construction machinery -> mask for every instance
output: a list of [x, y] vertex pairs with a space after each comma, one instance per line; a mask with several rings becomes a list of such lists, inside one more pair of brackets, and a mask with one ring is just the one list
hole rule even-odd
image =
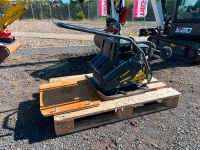
[[137, 89], [132, 87], [140, 87], [142, 82], [146, 79], [150, 82], [152, 77], [152, 72], [149, 66], [148, 58], [151, 58], [151, 53], [154, 48], [151, 42], [145, 41], [139, 42], [135, 41], [133, 37], [127, 37], [123, 35], [122, 28], [126, 21], [128, 14], [132, 7], [127, 8], [123, 6], [124, 2], [123, 0], [118, 1], [111, 0], [108, 8], [110, 8], [109, 12], [109, 16], [106, 22], [106, 30], [102, 31], [94, 29], [86, 28], [57, 21], [53, 21], [58, 27], [89, 33], [95, 34], [94, 43], [101, 49], [101, 53], [92, 59], [89, 63], [93, 71], [93, 76], [90, 80], [93, 85], [97, 90], [104, 94], [108, 95], [118, 93], [123, 91]]
[[[167, 16], [166, 13], [168, 11], [166, 5], [167, 0], [150, 0], [151, 5], [153, 9], [157, 27], [155, 28], [150, 28], [140, 29], [139, 36], [148, 36], [148, 41], [156, 47], [149, 53], [151, 54], [148, 59], [150, 63], [156, 62], [159, 60], [165, 60], [170, 59], [173, 53], [179, 58], [193, 62], [200, 62], [200, 42], [199, 38], [200, 32], [199, 34], [200, 12], [200, 0], [179, 0], [173, 1], [174, 5], [174, 12]], [[124, 25], [124, 21], [127, 19], [128, 9], [124, 5], [124, 1], [122, 0], [118, 2], [118, 6], [116, 6], [117, 1], [108, 1], [108, 7], [108, 13], [110, 17], [107, 18], [107, 31], [117, 34], [123, 34], [122, 26]], [[102, 37], [96, 36], [95, 42], [97, 46], [100, 46], [102, 42]], [[145, 41], [141, 42], [146, 45]], [[115, 30], [117, 26], [118, 30]], [[123, 13], [126, 12], [126, 15]]]
[[164, 15], [167, 10], [166, 11], [165, 2], [167, 0], [151, 0], [152, 5], [153, 9], [156, 19], [157, 27], [153, 28], [141, 29], [139, 35], [142, 36], [149, 36], [148, 41], [154, 43], [157, 51], [168, 51], [168, 53], [178, 54], [179, 58], [183, 58], [184, 60], [188, 60], [192, 62], [199, 62], [200, 60], [200, 40], [199, 38], [200, 34], [199, 30], [200, 20], [200, 1], [198, 0], [176, 0], [175, 3], [176, 1], [174, 8], [174, 13], [168, 16]]
[[[155, 50], [155, 46], [152, 42], [148, 41], [137, 41], [132, 37], [127, 37], [123, 35], [123, 26], [125, 25], [127, 18], [132, 6], [128, 7], [128, 8], [124, 6], [124, 0], [114, 1], [116, 0], [108, 1], [108, 16], [106, 22], [106, 29], [102, 31], [94, 29], [86, 28], [66, 23], [55, 21], [54, 22], [58, 27], [89, 33], [95, 34], [94, 41], [97, 47], [100, 47], [101, 53], [95, 57], [90, 61], [90, 65], [93, 71], [93, 76], [90, 81], [97, 90], [104, 94], [108, 95], [128, 90], [132, 90], [133, 91], [138, 88], [132, 88], [135, 87], [140, 87], [145, 79], [150, 83], [152, 76], [152, 72], [148, 63], [151, 62], [154, 55]], [[159, 52], [157, 59], [168, 59], [172, 54], [165, 50]]]
[[133, 95], [137, 92], [143, 92], [149, 88], [144, 85], [151, 81], [152, 77], [152, 72], [148, 60], [150, 53], [148, 53], [152, 51], [153, 47], [150, 42], [147, 41], [143, 43], [138, 42], [133, 39], [135, 38], [124, 36], [122, 31], [122, 27], [125, 23], [128, 11], [130, 11], [130, 8], [121, 8], [123, 2], [122, 0], [117, 3], [116, 1], [112, 0], [110, 4], [113, 9], [111, 16], [107, 20], [107, 25], [106, 29], [102, 31], [95, 29], [87, 28], [58, 21], [53, 21], [53, 23], [59, 27], [67, 29], [79, 31], [89, 33], [95, 35], [94, 41], [101, 51], [88, 63], [93, 73], [85, 76], [85, 75], [70, 78], [66, 81], [61, 81], [55, 82], [52, 80], [48, 83], [40, 85], [40, 107], [41, 113], [45, 116], [50, 116], [62, 113], [75, 111], [99, 106], [102, 100], [108, 100], [112, 99], [125, 97], [131, 95]]
[[[108, 95], [119, 92], [124, 91], [130, 88], [127, 88], [131, 86], [133, 87], [137, 87], [141, 86], [142, 81], [146, 79], [150, 82], [152, 77], [152, 72], [150, 68], [147, 60], [148, 54], [149, 49], [147, 50], [138, 44], [131, 38], [120, 35], [94, 29], [86, 28], [57, 21], [53, 23], [62, 28], [70, 29], [83, 32], [90, 33], [104, 37], [101, 47], [101, 53], [92, 59], [89, 63], [93, 71], [93, 76], [91, 82], [97, 89], [103, 93]], [[123, 40], [123, 43], [119, 42]], [[150, 48], [152, 47], [147, 47]]]
[[[106, 29], [103, 31], [109, 32], [115, 34], [123, 35], [123, 27], [125, 24], [127, 20], [129, 14], [133, 7], [134, 6], [130, 6], [126, 7], [125, 5], [125, 1], [124, 0], [114, 1], [116, 0], [111, 0], [107, 2], [108, 16], [106, 20]], [[171, 49], [167, 47], [163, 47], [162, 50], [158, 50], [154, 42], [151, 42], [150, 40], [148, 41], [135, 41], [137, 45], [143, 49], [145, 49], [148, 54], [147, 59], [150, 64], [157, 62], [158, 62], [169, 59], [172, 55], [172, 51]], [[158, 7], [154, 7], [154, 11], [158, 24], [164, 23], [164, 19], [162, 9], [161, 9], [161, 13], [160, 15], [159, 9], [162, 8], [162, 6]], [[100, 49], [105, 37], [97, 35], [95, 35], [94, 42]], [[122, 48], [124, 52], [130, 47], [130, 43], [126, 41], [122, 40], [120, 40], [121, 50]], [[146, 33], [147, 29], [141, 29], [140, 36], [141, 34], [142, 33]], [[152, 4], [155, 4], [158, 1], [152, 1]], [[162, 21], [158, 19], [163, 18], [163, 21]], [[165, 0], [163, 3], [159, 3], [164, 5]], [[129, 37], [132, 38], [134, 41], [134, 37]], [[146, 34], [145, 34], [146, 36], [148, 35]]]
[[0, 19], [0, 64], [12, 53], [16, 51], [20, 46], [20, 43], [16, 42], [15, 41], [15, 37], [13, 37], [11, 33], [7, 28], [10, 25], [16, 20], [20, 18], [27, 10], [29, 6], [29, 2], [27, 1], [19, 1], [5, 0], [1, 0], [0, 3], [2, 10], [1, 10], [3, 14], [1, 14]]

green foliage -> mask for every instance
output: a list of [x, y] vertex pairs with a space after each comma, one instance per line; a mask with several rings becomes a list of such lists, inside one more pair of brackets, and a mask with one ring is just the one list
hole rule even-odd
[[49, 2], [49, 0], [31, 0], [32, 3], [37, 3], [44, 4], [48, 4]]
[[81, 46], [82, 45], [84, 44], [84, 40], [82, 38], [80, 41]]
[[77, 16], [78, 20], [82, 20], [85, 19], [85, 15], [83, 11], [82, 11], [78, 13]]
[[133, 5], [134, 1], [135, 0], [125, 0], [126, 7], [127, 6]]
[[78, 3], [83, 4], [84, 2], [84, 0], [70, 0], [71, 3]]

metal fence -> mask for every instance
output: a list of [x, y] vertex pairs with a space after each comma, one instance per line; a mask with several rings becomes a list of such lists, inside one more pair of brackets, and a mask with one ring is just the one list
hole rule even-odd
[[84, 16], [82, 17], [85, 19], [94, 19], [98, 18], [97, 11], [97, 4], [94, 2], [90, 2], [92, 3], [85, 3], [82, 5], [74, 3], [72, 4], [55, 4], [49, 3], [45, 4], [39, 3], [33, 3], [30, 7], [28, 11], [23, 17], [23, 19], [55, 19], [64, 20], [68, 19], [77, 20], [79, 19], [80, 12], [83, 12]]
[[[69, 20], [67, 19], [74, 20], [79, 20], [80, 18], [80, 13], [81, 11], [84, 16], [81, 17], [84, 17], [82, 18], [91, 20], [93, 19], [98, 19], [97, 3], [95, 2], [89, 2], [82, 5], [81, 5], [77, 3], [67, 4], [56, 4], [48, 3], [44, 4], [40, 3], [32, 3], [29, 10], [28, 11], [23, 17], [23, 19], [50, 19]], [[175, 2], [174, 0], [167, 0], [166, 6], [167, 10], [167, 12], [166, 12], [168, 16], [171, 16], [174, 10]], [[155, 19], [151, 3], [149, 3], [148, 9], [148, 13], [145, 19], [147, 21], [155, 21]], [[128, 20], [131, 21], [133, 20], [133, 12], [131, 12], [128, 17]]]

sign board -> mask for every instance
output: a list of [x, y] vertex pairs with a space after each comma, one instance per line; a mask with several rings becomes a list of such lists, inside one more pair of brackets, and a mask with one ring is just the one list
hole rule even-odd
[[134, 8], [133, 12], [134, 16], [133, 14], [134, 19], [141, 18], [147, 17], [146, 16], [147, 14], [148, 0], [135, 0], [134, 3]]
[[98, 14], [100, 17], [105, 16], [107, 16], [107, 0], [98, 0]]

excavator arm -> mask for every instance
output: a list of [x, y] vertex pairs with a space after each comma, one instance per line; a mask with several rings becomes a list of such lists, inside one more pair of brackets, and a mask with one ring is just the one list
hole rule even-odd
[[20, 1], [13, 2], [10, 0], [1, 0], [0, 3], [0, 5], [4, 5], [9, 7], [8, 8], [4, 14], [0, 19], [0, 31], [2, 32], [10, 25], [16, 20], [19, 18], [25, 13], [29, 6], [29, 2], [25, 1], [24, 2]]
[[9, 5], [11, 1], [12, 0], [1, 0], [0, 3], [0, 4], [5, 5]]
[[16, 51], [20, 46], [20, 43], [15, 42], [15, 38], [11, 35], [11, 32], [6, 28], [10, 25], [15, 21], [21, 17], [28, 9], [29, 5], [29, 2], [27, 1], [19, 1], [5, 0], [1, 0], [0, 2], [0, 6], [5, 6], [5, 8], [7, 8], [3, 13], [0, 18], [0, 64], [12, 53]]

